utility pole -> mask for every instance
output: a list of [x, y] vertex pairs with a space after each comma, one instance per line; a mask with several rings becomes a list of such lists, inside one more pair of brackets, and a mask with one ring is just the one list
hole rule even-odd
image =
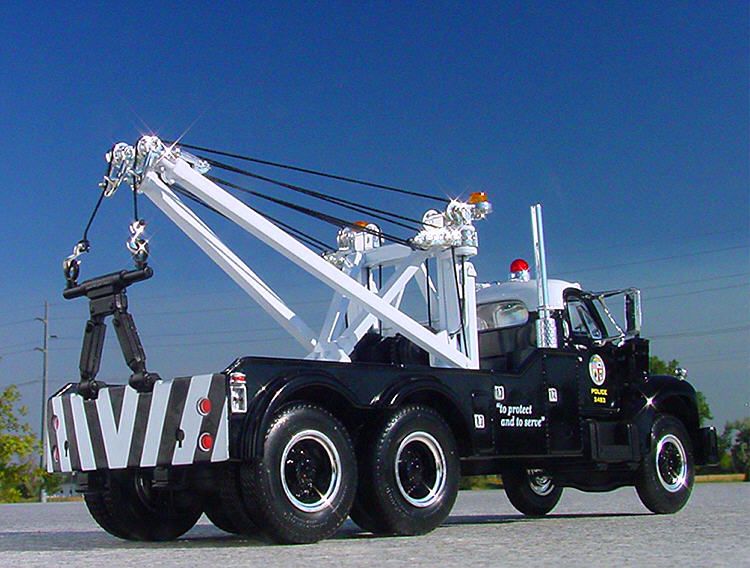
[[[47, 406], [48, 363], [49, 318], [49, 305], [46, 300], [44, 303], [44, 314], [43, 318], [34, 318], [43, 324], [43, 343], [41, 348], [38, 347], [34, 349], [42, 352], [43, 356], [42, 390], [41, 397], [41, 418], [40, 439], [41, 443], [40, 468], [44, 471], [46, 470], [45, 455], [45, 437], [47, 422], [46, 410]], [[40, 490], [40, 501], [44, 503], [47, 499], [46, 492], [42, 483]]]

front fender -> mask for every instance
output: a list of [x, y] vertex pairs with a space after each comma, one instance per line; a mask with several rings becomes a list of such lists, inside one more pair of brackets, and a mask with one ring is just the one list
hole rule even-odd
[[631, 385], [624, 395], [623, 400], [623, 407], [625, 415], [638, 427], [641, 455], [647, 454], [650, 450], [653, 442], [651, 432], [653, 424], [658, 416], [662, 414], [669, 414], [680, 420], [687, 430], [696, 451], [696, 456], [700, 456], [703, 444], [700, 433], [696, 391], [690, 383], [672, 376], [662, 375], [654, 375], [641, 382]]

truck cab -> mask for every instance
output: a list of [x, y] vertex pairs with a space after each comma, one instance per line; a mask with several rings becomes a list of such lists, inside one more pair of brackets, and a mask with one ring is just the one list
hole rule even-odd
[[[538, 331], [541, 308], [540, 282], [529, 277], [528, 263], [519, 259], [512, 264], [509, 280], [477, 286], [477, 313], [481, 368], [494, 375], [496, 416], [493, 428], [495, 451], [514, 463], [503, 472], [512, 485], [509, 498], [522, 487], [528, 494], [515, 497], [521, 507], [529, 507], [536, 497], [533, 490], [540, 478], [548, 489], [556, 484], [597, 492], [635, 483], [636, 469], [652, 448], [653, 426], [664, 413], [677, 418], [685, 427], [700, 464], [715, 459], [709, 428], [700, 428], [693, 387], [679, 376], [649, 376], [649, 341], [640, 337], [641, 315], [639, 290], [632, 288], [602, 292], [585, 291], [577, 282], [548, 279], [546, 307], [556, 330], [555, 345], [540, 348]], [[542, 511], [531, 507], [531, 515]]]

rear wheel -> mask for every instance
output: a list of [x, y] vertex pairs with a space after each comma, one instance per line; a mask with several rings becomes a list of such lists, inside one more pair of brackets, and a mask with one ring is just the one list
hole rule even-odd
[[433, 530], [443, 522], [448, 515], [456, 499], [460, 475], [458, 453], [452, 432], [440, 415], [429, 407], [410, 405], [397, 410], [386, 418], [373, 432], [371, 439], [364, 440], [360, 454], [360, 488], [351, 518], [364, 529], [374, 533], [408, 535], [424, 534]]
[[643, 504], [654, 513], [668, 514], [677, 512], [686, 504], [691, 494], [694, 481], [694, 463], [691, 440], [681, 421], [669, 415], [662, 415], [655, 420], [652, 427], [651, 450], [644, 458], [638, 471], [636, 479], [636, 489]]
[[193, 527], [202, 513], [203, 504], [189, 489], [173, 490], [154, 487], [150, 472], [135, 470], [107, 471], [98, 490], [87, 492], [83, 497], [92, 516], [103, 529], [115, 536], [127, 540], [150, 541], [163, 541], [172, 540], [182, 535]]
[[357, 467], [351, 440], [345, 427], [334, 417], [322, 408], [310, 404], [298, 403], [281, 410], [274, 418], [265, 436], [262, 458], [241, 467], [242, 494], [248, 509], [253, 511], [263, 529], [278, 543], [312, 543], [332, 536], [348, 516], [356, 491]]
[[216, 477], [218, 487], [214, 494], [206, 499], [204, 510], [207, 516], [217, 528], [230, 533], [251, 536], [257, 534], [259, 530], [250, 512], [243, 501], [240, 486], [240, 465], [231, 461], [221, 465]]
[[544, 471], [537, 469], [513, 469], [502, 473], [503, 485], [507, 496], [513, 506], [520, 512], [528, 516], [542, 516], [548, 514], [558, 503], [562, 493], [562, 488], [555, 485], [553, 478]]
[[204, 508], [204, 511], [211, 523], [222, 531], [234, 534], [239, 534], [240, 532], [232, 519], [222, 507], [220, 502], [211, 502], [210, 496]]

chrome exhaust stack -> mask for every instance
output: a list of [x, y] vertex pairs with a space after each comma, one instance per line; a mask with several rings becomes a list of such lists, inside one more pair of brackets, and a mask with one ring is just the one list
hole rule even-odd
[[549, 306], [549, 292], [546, 265], [542, 212], [541, 204], [536, 204], [531, 207], [532, 230], [534, 247], [538, 304], [538, 319], [536, 323], [537, 348], [558, 348], [557, 328]]

